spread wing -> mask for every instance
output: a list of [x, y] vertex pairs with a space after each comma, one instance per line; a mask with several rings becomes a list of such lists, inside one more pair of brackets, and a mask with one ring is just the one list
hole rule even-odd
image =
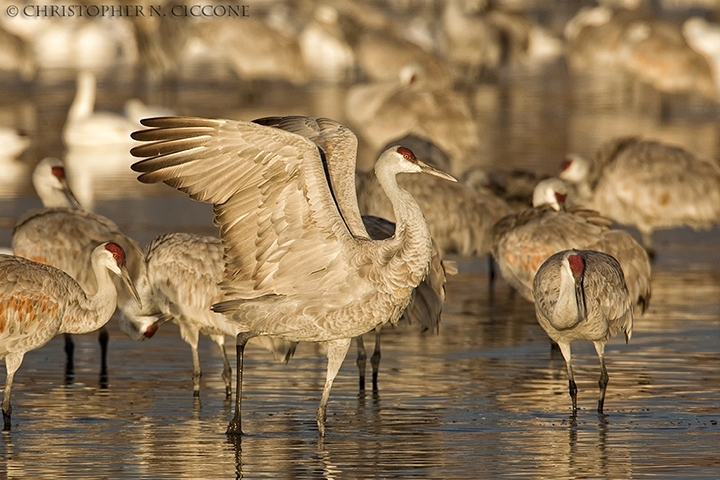
[[287, 116], [285, 117], [267, 117], [253, 120], [254, 123], [281, 129], [307, 138], [318, 146], [322, 151], [324, 155], [323, 159], [330, 179], [331, 191], [344, 218], [350, 231], [357, 237], [369, 238], [360, 215], [355, 184], [357, 147], [358, 141], [354, 133], [343, 125], [331, 119], [297, 116]]
[[336, 288], [347, 283], [354, 270], [347, 268], [346, 259], [351, 257], [355, 243], [334, 202], [316, 145], [299, 135], [249, 122], [182, 117], [163, 117], [143, 120], [143, 125], [154, 128], [133, 133], [133, 139], [154, 142], [136, 147], [130, 152], [137, 157], [151, 157], [133, 164], [133, 170], [143, 173], [137, 178], [144, 183], [163, 182], [189, 194], [192, 199], [214, 203], [214, 222], [220, 227], [226, 261], [223, 288], [230, 298], [255, 298], [267, 295], [292, 295], [299, 291], [317, 292], [332, 284]]

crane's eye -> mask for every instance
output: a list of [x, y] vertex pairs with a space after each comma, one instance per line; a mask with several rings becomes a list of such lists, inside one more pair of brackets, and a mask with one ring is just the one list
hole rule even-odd
[[411, 150], [405, 147], [398, 147], [397, 152], [402, 155], [404, 159], [413, 163], [417, 163], [417, 159], [414, 154]]

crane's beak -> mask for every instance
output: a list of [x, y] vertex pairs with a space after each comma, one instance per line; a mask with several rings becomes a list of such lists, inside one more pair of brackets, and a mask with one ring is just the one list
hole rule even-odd
[[422, 173], [426, 173], [448, 180], [454, 182], [458, 182], [454, 177], [431, 166], [417, 159], [417, 165], [420, 166]]
[[63, 178], [61, 181], [61, 185], [64, 193], [69, 202], [72, 204], [73, 208], [78, 209], [83, 209], [80, 203], [70, 188], [66, 180]]
[[144, 314], [141, 309], [137, 307], [134, 300], [128, 299], [120, 310], [120, 316], [118, 320], [118, 324], [120, 328], [127, 336], [136, 341], [143, 341], [153, 337], [159, 328], [165, 323], [172, 320], [172, 316], [161, 313]]
[[587, 315], [587, 311], [585, 298], [583, 284], [583, 279], [581, 275], [579, 278], [575, 278], [575, 293], [577, 308], [578, 315], [577, 319], [578, 323], [586, 319]]
[[173, 318], [169, 315], [163, 314], [158, 317], [156, 321], [150, 325], [144, 330], [143, 334], [145, 338], [151, 338], [164, 323], [166, 323]]
[[130, 277], [130, 275], [125, 265], [120, 266], [121, 272], [121, 277], [123, 281], [127, 287], [130, 291], [138, 306], [142, 309], [142, 302], [138, 293]]

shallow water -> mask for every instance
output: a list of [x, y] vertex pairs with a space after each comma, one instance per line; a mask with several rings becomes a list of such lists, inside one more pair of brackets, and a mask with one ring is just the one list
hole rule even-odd
[[[26, 355], [13, 389], [13, 429], [0, 439], [0, 478], [74, 477], [91, 478], [356, 478], [360, 477], [445, 478], [512, 477], [550, 478], [715, 477], [720, 476], [720, 266], [719, 229], [702, 232], [680, 229], [657, 233], [651, 307], [636, 323], [629, 345], [615, 337], [605, 349], [610, 378], [604, 416], [595, 413], [599, 367], [592, 344], [572, 345], [580, 405], [576, 420], [571, 418], [564, 362], [535, 321], [533, 308], [500, 281], [490, 290], [485, 259], [458, 258], [459, 274], [450, 278], [440, 333], [436, 336], [408, 327], [384, 329], [379, 393], [359, 394], [353, 347], [335, 382], [329, 403], [326, 439], [318, 440], [315, 413], [324, 381], [325, 360], [313, 345], [302, 345], [288, 365], [275, 363], [265, 351], [249, 347], [246, 362], [243, 428], [248, 435], [234, 443], [224, 434], [233, 406], [225, 399], [218, 348], [206, 338], [201, 340], [202, 392], [199, 401], [192, 396], [190, 351], [174, 325], [165, 325], [152, 340], [135, 344], [110, 321], [109, 381], [101, 386], [96, 334], [76, 336], [75, 377], [65, 380], [62, 337]], [[662, 121], [657, 113], [657, 98], [648, 92], [631, 108], [617, 100], [617, 91], [598, 92], [594, 86], [570, 81], [561, 66], [547, 71], [508, 71], [496, 85], [481, 85], [469, 94], [480, 120], [483, 146], [476, 159], [478, 164], [527, 167], [552, 174], [567, 151], [589, 154], [603, 141], [617, 134], [643, 134], [680, 143], [700, 154], [717, 158], [717, 109], [692, 98], [679, 98]], [[78, 153], [68, 161], [70, 180], [83, 200], [114, 220], [143, 244], [161, 233], [180, 230], [212, 234], [210, 206], [195, 203], [166, 187], [140, 185], [127, 167], [133, 161], [125, 152]], [[175, 108], [177, 113], [248, 119], [264, 115], [297, 113], [341, 117], [343, 89], [317, 85], [302, 91], [279, 85], [249, 96], [232, 76], [188, 81], [172, 92], [146, 93], [128, 75], [101, 76], [100, 108], [118, 110], [125, 99], [135, 95]], [[0, 98], [0, 119], [29, 133], [35, 144], [19, 161], [6, 164], [0, 192], [0, 245], [9, 245], [12, 224], [27, 208], [39, 206], [29, 183], [30, 167], [38, 157], [61, 154], [60, 129], [74, 90], [71, 75], [41, 79], [31, 87], [7, 82], [13, 94]], [[371, 154], [364, 151], [363, 169]]]

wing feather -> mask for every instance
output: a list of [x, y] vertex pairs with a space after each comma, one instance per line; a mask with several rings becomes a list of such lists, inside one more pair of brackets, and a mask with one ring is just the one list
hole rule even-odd
[[[222, 286], [228, 296], [248, 299], [268, 295], [291, 295], [301, 290], [320, 294], [329, 285], [341, 291], [340, 285], [351, 285], [353, 272], [345, 268], [329, 268], [338, 259], [351, 255], [355, 243], [334, 202], [316, 145], [300, 135], [248, 122], [169, 117], [144, 120], [144, 124], [155, 128], [133, 136], [153, 143], [134, 148], [131, 153], [136, 156], [153, 155], [157, 152], [172, 152], [136, 162], [132, 168], [141, 173], [139, 180], [143, 182], [163, 182], [189, 194], [194, 199], [214, 204], [214, 222], [220, 227], [226, 265]], [[182, 135], [195, 133], [194, 141], [184, 139]]]
[[343, 125], [331, 119], [297, 116], [288, 116], [284, 117], [265, 117], [252, 121], [261, 125], [270, 126], [303, 136], [317, 145], [325, 155], [333, 195], [337, 201], [338, 207], [352, 234], [357, 237], [368, 238], [368, 234], [362, 221], [360, 214], [355, 183], [356, 161], [358, 142], [356, 135], [349, 129]]

